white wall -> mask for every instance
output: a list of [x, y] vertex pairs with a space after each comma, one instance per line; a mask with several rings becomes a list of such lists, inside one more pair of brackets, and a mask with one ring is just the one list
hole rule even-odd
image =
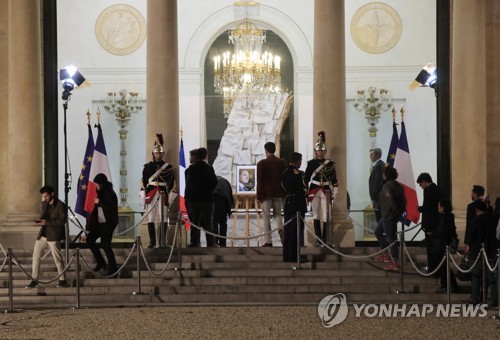
[[[403, 29], [400, 40], [394, 48], [382, 54], [369, 54], [359, 49], [352, 40], [349, 31], [351, 19], [356, 10], [369, 1], [349, 0], [346, 4], [346, 43], [347, 99], [352, 99], [361, 81], [380, 80], [386, 82], [397, 102], [404, 103], [407, 114], [405, 118], [415, 176], [424, 170], [436, 177], [435, 99], [432, 89], [418, 89], [413, 92], [407, 91], [407, 86], [425, 63], [435, 61], [435, 0], [384, 1], [397, 10], [402, 20]], [[97, 0], [75, 1], [59, 0], [58, 5], [58, 67], [73, 64], [78, 67], [93, 86], [74, 91], [68, 112], [68, 145], [73, 178], [70, 205], [74, 206], [76, 198], [76, 185], [86, 143], [86, 112], [89, 107], [95, 115], [96, 107], [114, 83], [116, 91], [121, 83], [127, 88], [134, 81], [138, 90], [146, 98], [146, 42], [134, 53], [124, 56], [116, 56], [105, 51], [99, 44], [95, 36], [95, 24], [100, 13], [111, 4], [128, 4], [134, 6], [147, 18], [146, 1], [141, 0], [127, 1]], [[235, 22], [232, 6], [234, 1], [226, 0], [178, 0], [180, 123], [184, 131], [184, 145], [186, 151], [206, 144], [202, 79], [205, 54], [214, 39]], [[314, 31], [314, 0], [263, 0], [261, 4], [259, 24], [276, 32], [287, 44], [294, 58], [295, 76], [295, 148], [306, 157], [311, 158], [316, 132], [312, 131], [312, 86], [313, 82], [312, 71]], [[368, 125], [361, 114], [347, 102], [348, 188], [354, 209], [364, 208], [369, 202], [367, 187], [369, 164], [368, 152], [369, 146]], [[139, 209], [137, 196], [143, 163], [150, 157], [144, 154], [147, 106], [131, 119], [128, 138], [128, 172], [129, 202], [133, 208]], [[101, 119], [115, 188], [119, 189], [119, 151], [118, 124], [101, 106]], [[392, 130], [392, 117], [385, 113], [379, 124], [379, 144], [384, 151], [384, 159]], [[64, 173], [63, 149], [60, 145], [60, 174]], [[62, 107], [59, 112], [62, 141]], [[62, 175], [59, 187], [64, 188]]]

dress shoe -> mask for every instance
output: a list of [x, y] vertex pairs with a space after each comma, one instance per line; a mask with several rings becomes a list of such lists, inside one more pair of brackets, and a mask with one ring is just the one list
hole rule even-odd
[[215, 248], [219, 248], [220, 247], [217, 243], [213, 243], [206, 246], [208, 247]]
[[100, 271], [101, 269], [105, 269], [106, 265], [104, 264], [97, 264], [93, 269], [94, 272]]
[[24, 288], [29, 289], [30, 289], [38, 287], [38, 283], [34, 281], [32, 281]]
[[149, 243], [148, 248], [155, 248], [155, 245], [151, 244], [150, 245]]
[[273, 244], [271, 243], [266, 243], [262, 246], [265, 247], [273, 247]]
[[197, 248], [201, 246], [198, 244], [190, 244], [186, 247], [191, 248]]
[[66, 280], [60, 280], [57, 286], [55, 287], [60, 288], [65, 288], [69, 287], [69, 285]]

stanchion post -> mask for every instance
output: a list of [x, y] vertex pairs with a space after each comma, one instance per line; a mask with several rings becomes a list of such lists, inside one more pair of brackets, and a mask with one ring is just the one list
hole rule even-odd
[[451, 294], [450, 287], [451, 289], [450, 278], [450, 261], [449, 245], [446, 245], [445, 255], [446, 257], [446, 270], [447, 290], [447, 303], [450, 304], [451, 304]]
[[301, 269], [300, 262], [300, 213], [298, 210], [296, 213], [296, 223], [297, 233], [296, 231], [297, 239], [297, 245], [296, 243], [297, 251], [297, 264], [296, 269]]
[[182, 235], [181, 231], [182, 227], [182, 213], [180, 210], [177, 221], [178, 232], [177, 230], [178, 237], [177, 239], [178, 251], [178, 267], [174, 268], [174, 270], [179, 271], [183, 270], [182, 269], [182, 257], [181, 253]]
[[485, 246], [483, 242], [482, 244], [482, 249], [481, 247], [482, 257], [482, 286], [483, 284], [482, 291], [482, 297], [483, 303], [486, 303], [487, 299], [487, 280], [488, 278], [485, 271], [489, 269], [486, 266], [487, 256], [485, 250]]
[[398, 294], [409, 294], [412, 292], [404, 290], [404, 221], [400, 224], [402, 225], [401, 229], [400, 238], [400, 250], [399, 248], [400, 257], [399, 261], [401, 262], [399, 264], [400, 268], [400, 289], [395, 292]]
[[136, 253], [137, 251], [136, 258], [136, 267], [138, 275], [138, 284], [137, 291], [132, 292], [133, 295], [141, 295], [145, 294], [141, 291], [141, 269], [140, 265], [141, 243], [141, 237], [139, 234], [136, 238]]
[[164, 193], [161, 189], [160, 192], [159, 202], [160, 212], [160, 234], [159, 247], [165, 247], [166, 242], [165, 241], [165, 234], [164, 221], [165, 217], [164, 206]]
[[9, 297], [9, 312], [12, 312], [13, 310], [13, 281], [12, 262], [12, 256], [13, 256], [12, 252], [12, 248], [8, 248], [8, 258], [9, 278], [9, 291], [8, 289]]
[[4, 313], [14, 313], [21, 312], [20, 308], [16, 310], [13, 308], [13, 272], [12, 268], [13, 258], [13, 253], [12, 248], [8, 248], [7, 254], [8, 260], [8, 287], [9, 305], [9, 309], [5, 310]]
[[76, 309], [79, 309], [80, 307], [80, 297], [81, 299], [80, 292], [80, 249], [78, 248], [76, 248], [76, 282], [77, 298]]

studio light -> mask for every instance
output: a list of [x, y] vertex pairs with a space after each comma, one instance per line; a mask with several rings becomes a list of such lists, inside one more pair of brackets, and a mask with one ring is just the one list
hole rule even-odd
[[76, 67], [71, 65], [59, 70], [59, 77], [62, 82], [62, 86], [64, 90], [62, 96], [63, 101], [68, 101], [71, 95], [71, 91], [76, 87], [80, 86], [86, 81], [82, 74], [78, 71]]
[[409, 86], [409, 90], [413, 90], [418, 87], [430, 87], [436, 90], [437, 82], [437, 70], [436, 65], [432, 63], [429, 63], [423, 67], [423, 68], [417, 76], [412, 82]]

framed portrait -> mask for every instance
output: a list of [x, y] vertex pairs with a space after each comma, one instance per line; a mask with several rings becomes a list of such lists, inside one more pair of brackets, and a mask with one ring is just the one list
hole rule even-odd
[[256, 194], [256, 188], [257, 180], [256, 173], [257, 165], [237, 165], [236, 170], [236, 194]]

